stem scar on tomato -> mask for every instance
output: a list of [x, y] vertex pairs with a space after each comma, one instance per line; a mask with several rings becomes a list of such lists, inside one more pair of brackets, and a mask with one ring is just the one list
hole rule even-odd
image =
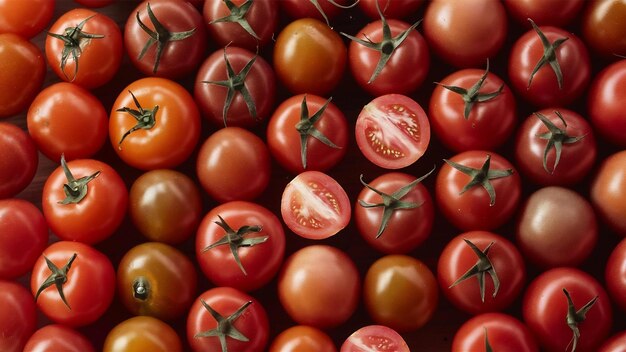
[[253, 3], [253, 0], [247, 0], [239, 7], [232, 2], [232, 0], [223, 0], [225, 5], [227, 6], [230, 12], [230, 15], [210, 21], [209, 24], [224, 22], [236, 23], [240, 25], [244, 30], [258, 41], [260, 40], [259, 36], [255, 32], [250, 25], [245, 17]]
[[73, 262], [77, 257], [77, 253], [74, 253], [63, 267], [59, 268], [51, 261], [45, 256], [43, 256], [49, 269], [50, 269], [51, 273], [41, 285], [38, 289], [35, 296], [35, 300], [36, 302], [42, 291], [54, 284], [62, 300], [67, 307], [71, 310], [71, 308], [65, 297], [63, 290], [63, 286], [67, 281], [67, 275], [70, 269]]
[[527, 89], [529, 89], [534, 76], [538, 71], [540, 69], [547, 64], [549, 64], [556, 75], [559, 89], [562, 89], [563, 79], [563, 75], [558, 61], [556, 55], [556, 49], [569, 39], [568, 37], [558, 38], [554, 42], [550, 43], [548, 39], [532, 19], [528, 18], [529, 21], [541, 40], [544, 50], [544, 52], [541, 58], [537, 63], [531, 73], [528, 84]]
[[226, 338], [229, 337], [239, 341], [247, 342], [250, 340], [234, 327], [234, 323], [239, 316], [246, 310], [248, 306], [252, 304], [252, 300], [245, 303], [232, 314], [227, 317], [224, 317], [207, 304], [202, 298], [200, 301], [205, 308], [213, 317], [217, 322], [217, 327], [213, 329], [197, 333], [193, 338], [213, 337], [218, 336], [221, 346], [222, 352], [228, 352]]
[[121, 151], [121, 145], [125, 138], [136, 130], [143, 129], [147, 130], [152, 128], [156, 123], [156, 116], [159, 106], [157, 105], [152, 108], [152, 110], [144, 110], [137, 99], [130, 89], [129, 92], [138, 110], [125, 107], [115, 110], [121, 112], [125, 112], [129, 114], [137, 120], [137, 124], [129, 130], [124, 133], [122, 137], [118, 143], [118, 147]]
[[80, 202], [87, 195], [88, 189], [88, 183], [97, 177], [98, 177], [101, 172], [97, 170], [93, 175], [84, 176], [78, 179], [75, 179], [65, 160], [64, 153], [61, 156], [61, 167], [65, 175], [68, 182], [63, 185], [63, 189], [66, 196], [63, 200], [59, 201], [58, 203], [63, 205], [73, 203], [71, 204], [76, 204]]
[[307, 146], [309, 137], [315, 138], [331, 148], [340, 149], [342, 148], [338, 146], [329, 139], [320, 131], [315, 127], [315, 123], [320, 120], [329, 103], [332, 99], [332, 97], [327, 100], [324, 104], [314, 115], [309, 117], [309, 113], [306, 101], [306, 95], [304, 95], [301, 105], [300, 121], [294, 126], [300, 135], [301, 157], [303, 169], [306, 169], [307, 165]]
[[495, 298], [499, 290], [500, 285], [500, 281], [490, 259], [488, 257], [488, 253], [490, 249], [495, 243], [493, 240], [482, 252], [474, 243], [467, 239], [463, 239], [466, 243], [478, 257], [477, 262], [452, 284], [448, 287], [451, 288], [464, 281], [475, 276], [478, 282], [482, 302], [484, 303], [485, 293], [485, 273], [489, 274], [493, 281], [494, 289], [492, 296]]
[[[587, 135], [578, 136], [574, 137], [570, 136], [566, 133], [567, 124], [563, 117], [559, 111], [555, 111], [555, 113], [559, 119], [563, 122], [564, 126], [562, 129], [558, 127], [545, 116], [537, 112], [534, 113], [548, 129], [548, 132], [538, 135], [539, 138], [548, 140], [543, 155], [543, 167], [546, 172], [553, 174], [560, 160], [563, 144], [571, 144], [576, 143], [584, 138]], [[553, 147], [555, 150], [555, 159], [551, 172], [547, 166], [547, 161], [548, 153]]]
[[578, 327], [578, 324], [584, 321], [586, 317], [587, 312], [591, 309], [598, 299], [600, 297], [596, 296], [593, 298], [582, 307], [580, 309], [576, 310], [570, 295], [568, 291], [563, 287], [563, 292], [567, 298], [568, 306], [568, 310], [566, 318], [567, 324], [573, 333], [572, 339], [571, 339], [566, 348], [566, 351], [571, 345], [572, 347], [571, 352], [575, 351], [577, 347], [578, 340], [580, 337], [580, 331]]

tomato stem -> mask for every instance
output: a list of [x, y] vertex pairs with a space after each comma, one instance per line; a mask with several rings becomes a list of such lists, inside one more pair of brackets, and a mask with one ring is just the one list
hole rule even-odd
[[320, 141], [331, 148], [340, 149], [342, 148], [335, 144], [314, 126], [316, 122], [321, 119], [328, 105], [332, 99], [332, 97], [327, 100], [324, 104], [314, 115], [309, 117], [309, 113], [306, 101], [306, 95], [304, 95], [301, 105], [300, 121], [295, 126], [295, 128], [300, 135], [301, 159], [303, 168], [306, 169], [307, 165], [307, 146], [309, 137], [312, 137]]
[[100, 175], [101, 171], [97, 171], [93, 174], [76, 179], [71, 172], [65, 160], [64, 153], [61, 156], [61, 167], [65, 175], [68, 182], [63, 185], [63, 189], [66, 196], [64, 199], [58, 202], [60, 204], [77, 204], [82, 201], [87, 194], [88, 190], [88, 183]]
[[[317, 0], [309, 0], [322, 16], [324, 19], [326, 23], [331, 29], [333, 28], [330, 24], [329, 19]], [[338, 3], [333, 0], [328, 0], [329, 3], [339, 8], [344, 9], [348, 9], [353, 7], [357, 5], [360, 0], [355, 0], [352, 4], [348, 5], [342, 5]]]
[[494, 290], [492, 296], [495, 298], [499, 290], [500, 285], [500, 281], [490, 259], [489, 259], [488, 254], [490, 249], [495, 243], [493, 241], [482, 251], [468, 239], [463, 239], [466, 243], [478, 257], [477, 262], [452, 284], [448, 287], [451, 288], [466, 280], [475, 276], [478, 282], [482, 302], [484, 303], [485, 293], [485, 274], [489, 274], [492, 279], [494, 286]]
[[566, 351], [570, 346], [572, 347], [571, 352], [575, 351], [577, 347], [578, 340], [580, 337], [580, 331], [577, 325], [582, 322], [586, 319], [586, 314], [593, 306], [597, 301], [599, 297], [597, 295], [593, 298], [577, 311], [569, 293], [564, 287], [562, 290], [566, 297], [568, 305], [568, 312], [566, 318], [567, 323], [573, 334], [572, 338], [568, 344]]
[[146, 277], [141, 276], [136, 278], [132, 283], [133, 295], [134, 298], [143, 301], [147, 300], [149, 298], [151, 289], [150, 288], [150, 284]]
[[42, 291], [54, 284], [59, 294], [61, 299], [67, 307], [71, 310], [71, 308], [64, 294], [63, 286], [67, 281], [67, 276], [73, 262], [77, 257], [77, 253], [74, 253], [67, 262], [62, 268], [58, 268], [53, 262], [48, 259], [45, 255], [43, 256], [49, 269], [50, 269], [51, 273], [42, 284], [38, 289], [35, 296], [35, 300], [36, 302]]
[[[546, 172], [553, 174], [560, 160], [563, 144], [573, 144], [583, 139], [586, 135], [571, 137], [566, 132], [567, 124], [563, 117], [559, 111], [554, 112], [564, 125], [563, 129], [558, 127], [545, 116], [538, 112], [534, 113], [548, 129], [548, 132], [536, 136], [542, 139], [547, 139], [548, 141], [544, 149], [543, 158], [543, 167]], [[548, 153], [553, 147], [555, 150], [555, 159], [551, 172], [547, 166], [547, 161]]]
[[474, 187], [480, 185], [487, 191], [490, 199], [490, 206], [494, 206], [496, 199], [496, 193], [490, 180], [511, 176], [514, 172], [513, 169], [506, 169], [500, 170], [496, 169], [492, 170], [490, 168], [490, 163], [491, 155], [487, 155], [486, 160], [480, 169], [473, 168], [459, 164], [450, 160], [444, 159], [447, 164], [470, 177], [470, 181], [465, 185], [459, 194], [462, 194]]
[[156, 115], [158, 111], [159, 107], [158, 105], [154, 106], [151, 110], [147, 110], [143, 109], [138, 100], [133, 93], [129, 90], [135, 105], [138, 109], [133, 109], [126, 107], [120, 108], [115, 111], [121, 112], [125, 112], [131, 115], [138, 122], [132, 128], [124, 133], [122, 137], [118, 143], [118, 147], [121, 151], [121, 145], [125, 138], [129, 135], [137, 130], [142, 129], [148, 130], [155, 126], [156, 122]]
[[194, 335], [194, 338], [213, 337], [217, 336], [221, 345], [222, 352], [228, 352], [226, 338], [226, 336], [239, 341], [248, 342], [248, 338], [235, 328], [234, 323], [248, 307], [253, 301], [247, 301], [232, 314], [227, 317], [224, 317], [216, 311], [202, 299], [199, 301], [217, 322], [217, 327], [213, 329], [201, 332]]
[[554, 41], [551, 44], [545, 35], [535, 23], [532, 19], [528, 18], [529, 21], [539, 37], [543, 46], [544, 52], [541, 58], [537, 63], [531, 73], [528, 84], [527, 89], [529, 89], [534, 76], [538, 71], [540, 69], [547, 64], [549, 64], [556, 75], [559, 89], [562, 89], [563, 79], [561, 68], [556, 56], [556, 49], [569, 39], [568, 37], [559, 38]]
[[224, 22], [236, 23], [240, 25], [244, 30], [258, 41], [260, 40], [259, 36], [255, 32], [250, 25], [245, 17], [253, 3], [253, 0], [247, 0], [239, 7], [232, 2], [232, 0], [223, 0], [225, 5], [227, 6], [230, 12], [230, 15], [210, 21], [209, 24]]

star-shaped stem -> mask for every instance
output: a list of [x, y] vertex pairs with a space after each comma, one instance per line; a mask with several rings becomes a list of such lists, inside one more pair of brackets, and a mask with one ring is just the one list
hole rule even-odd
[[228, 337], [240, 341], [247, 342], [250, 340], [234, 327], [234, 323], [239, 316], [243, 313], [252, 302], [248, 301], [245, 303], [232, 314], [227, 317], [224, 317], [207, 304], [204, 300], [200, 299], [201, 303], [209, 312], [216, 321], [217, 323], [217, 327], [213, 329], [201, 332], [194, 335], [194, 338], [214, 337], [218, 337], [221, 345], [222, 352], [228, 352], [226, 338]]
[[51, 273], [42, 284], [38, 289], [35, 296], [35, 302], [41, 293], [47, 288], [54, 284], [62, 300], [67, 307], [71, 310], [71, 308], [64, 294], [63, 286], [67, 281], [67, 276], [73, 262], [77, 257], [77, 253], [74, 253], [63, 267], [59, 268], [51, 261], [45, 256], [44, 257], [47, 265], [51, 272]]
[[116, 110], [116, 111], [121, 112], [125, 112], [131, 115], [138, 122], [132, 128], [124, 133], [122, 137], [118, 143], [118, 147], [121, 151], [121, 145], [125, 138], [129, 135], [137, 130], [142, 129], [148, 130], [155, 126], [156, 122], [156, 115], [158, 111], [159, 107], [158, 105], [154, 106], [151, 110], [147, 110], [143, 109], [139, 102], [132, 92], [128, 91], [131, 95], [135, 105], [137, 109], [132, 109], [128, 107], [124, 107]]
[[303, 168], [306, 169], [307, 165], [307, 146], [309, 137], [313, 137], [329, 147], [337, 149], [342, 149], [338, 146], [329, 139], [320, 131], [315, 126], [316, 122], [321, 119], [328, 105], [332, 99], [332, 97], [327, 100], [324, 104], [313, 116], [309, 116], [308, 108], [306, 102], [306, 95], [304, 95], [301, 105], [300, 121], [295, 126], [295, 128], [300, 135], [301, 157]]
[[[332, 28], [332, 27], [327, 16], [317, 0], [309, 0], [322, 16], [329, 27]], [[339, 8], [344, 9], [348, 9], [353, 7], [357, 5], [360, 0], [355, 0], [352, 4], [348, 5], [342, 5], [338, 3], [333, 0], [327, 0], [329, 3]]]
[[245, 1], [242, 5], [238, 6], [233, 3], [232, 0], [223, 0], [230, 12], [230, 15], [210, 21], [209, 24], [211, 24], [223, 22], [238, 23], [244, 30], [258, 41], [260, 39], [259, 37], [247, 21], [246, 16], [249, 10], [253, 3], [253, 0], [249, 0]]
[[[574, 137], [570, 136], [566, 133], [567, 124], [559, 111], [554, 112], [564, 125], [563, 129], [558, 127], [545, 116], [537, 112], [535, 114], [547, 128], [548, 132], [538, 135], [539, 138], [548, 140], [543, 155], [543, 167], [546, 172], [553, 174], [560, 160], [563, 144], [571, 144], [576, 143], [584, 138], [587, 135], [578, 136]], [[553, 147], [555, 151], [555, 160], [551, 171], [548, 169], [547, 162], [548, 153]]]
[[494, 206], [496, 199], [496, 194], [492, 184], [491, 184], [490, 180], [507, 177], [514, 173], [513, 169], [501, 169], [503, 170], [496, 169], [490, 170], [490, 162], [491, 156], [488, 154], [486, 160], [480, 169], [473, 168], [445, 159], [444, 160], [448, 165], [469, 176], [471, 179], [463, 188], [459, 194], [463, 194], [470, 189], [476, 186], [482, 186], [488, 193], [490, 200], [490, 206]]
[[196, 28], [181, 32], [170, 32], [156, 17], [151, 9], [149, 2], [146, 7], [149, 18], [154, 28], [154, 30], [147, 27], [141, 20], [139, 16], [139, 10], [136, 14], [136, 20], [143, 31], [150, 37], [144, 46], [137, 59], [141, 60], [146, 53], [148, 49], [154, 45], [156, 45], [155, 61], [152, 72], [156, 74], [160, 61], [162, 55], [166, 45], [170, 42], [183, 40], [192, 36], [195, 32]]
[[578, 340], [580, 337], [580, 331], [577, 325], [582, 322], [586, 319], [586, 314], [598, 300], [598, 296], [596, 296], [589, 301], [584, 306], [577, 310], [576, 309], [569, 293], [564, 287], [563, 291], [567, 299], [568, 306], [568, 310], [567, 314], [566, 319], [567, 324], [573, 333], [572, 339], [571, 339], [566, 348], [566, 351], [570, 346], [572, 347], [571, 352], [575, 351], [577, 347]]
[[62, 204], [76, 204], [80, 202], [87, 195], [88, 189], [88, 183], [100, 175], [100, 170], [91, 175], [80, 177], [82, 178], [77, 179], [74, 177], [65, 160], [64, 153], [61, 156], [61, 167], [68, 182], [63, 185], [63, 189], [66, 197], [62, 200], [57, 203]]
[[257, 120], [257, 114], [255, 102], [253, 98], [246, 87], [245, 82], [247, 76], [256, 60], [258, 53], [258, 49], [254, 56], [243, 68], [239, 73], [235, 73], [231, 65], [226, 52], [227, 46], [224, 49], [224, 59], [227, 71], [227, 79], [220, 81], [202, 81], [202, 83], [219, 85], [227, 88], [228, 89], [223, 109], [223, 118], [224, 126], [227, 126], [227, 115], [233, 99], [236, 93], [241, 94], [247, 106], [249, 112], [253, 120]]
[[549, 64], [556, 75], [559, 89], [562, 89], [563, 77], [559, 63], [556, 56], [556, 51], [565, 41], [569, 39], [568, 37], [558, 38], [554, 42], [550, 43], [546, 36], [534, 22], [533, 20], [529, 18], [531, 25], [538, 35], [543, 45], [544, 52], [541, 58], [537, 63], [531, 73], [528, 84], [527, 89], [530, 88], [534, 75], [545, 65]]
[[[75, 27], [66, 27], [63, 34], [59, 34], [47, 32], [47, 35], [63, 41], [64, 45], [61, 56], [60, 68], [65, 77], [68, 81], [74, 81], [78, 72], [79, 66], [79, 58], [82, 53], [82, 48], [92, 39], [99, 39], [104, 38], [105, 35], [88, 33], [83, 31], [83, 28], [86, 22], [94, 16], [90, 16], [82, 21]], [[73, 77], [70, 79], [64, 69], [70, 56], [75, 64]]]
[[485, 341], [485, 352], [493, 352], [493, 349], [490, 344], [488, 337], [487, 328], [485, 327], [483, 327], [484, 331]]
[[269, 236], [264, 236], [248, 238], [244, 238], [244, 236], [250, 233], [257, 233], [261, 232], [262, 228], [261, 226], [242, 226], [236, 231], [227, 224], [222, 217], [218, 215], [219, 221], [214, 222], [225, 231], [225, 235], [216, 242], [203, 249], [202, 253], [221, 245], [228, 245], [233, 256], [237, 264], [243, 273], [247, 276], [247, 273], [242, 264], [238, 252], [239, 248], [246, 247], [251, 247], [266, 242]]
[[472, 109], [475, 104], [485, 102], [494, 99], [503, 91], [504, 83], [495, 91], [487, 93], [483, 93], [479, 92], [483, 85], [489, 73], [489, 60], [487, 60], [486, 70], [479, 80], [468, 89], [456, 86], [452, 86], [436, 83], [451, 91], [460, 95], [464, 102], [464, 118], [467, 120]]
[[360, 175], [360, 181], [365, 187], [381, 196], [383, 202], [379, 203], [369, 203], [359, 199], [359, 205], [365, 208], [374, 208], [383, 207], [383, 213], [381, 222], [375, 238], [379, 238], [385, 230], [391, 217], [395, 211], [405, 209], [412, 209], [420, 207], [423, 203], [410, 202], [402, 201], [403, 196], [404, 197], [422, 181], [432, 173], [436, 169], [434, 168], [423, 176], [403, 186], [391, 194], [387, 194], [372, 187], [363, 180], [363, 175]]
[[484, 303], [485, 291], [485, 274], [489, 274], [494, 284], [494, 290], [491, 296], [495, 298], [500, 286], [500, 281], [494, 268], [488, 256], [488, 252], [495, 242], [492, 242], [482, 251], [468, 239], [463, 239], [466, 243], [478, 257], [477, 262], [452, 284], [449, 288], [453, 287], [466, 280], [475, 276], [478, 282], [482, 302]]

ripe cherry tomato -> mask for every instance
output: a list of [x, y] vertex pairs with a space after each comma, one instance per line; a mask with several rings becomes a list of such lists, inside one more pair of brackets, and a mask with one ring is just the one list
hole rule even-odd
[[2, 298], [0, 301], [0, 332], [0, 350], [8, 352], [18, 352], [23, 351], [24, 346], [29, 338], [35, 330], [37, 321], [37, 312], [36, 307], [31, 295], [26, 288], [15, 282], [0, 280], [0, 290]]
[[66, 326], [59, 324], [51, 324], [38, 329], [27, 341], [24, 351], [33, 352], [51, 352], [55, 351], [74, 352], [97, 352], [93, 345], [87, 337], [75, 330]]
[[269, 352], [338, 352], [331, 338], [325, 333], [323, 331], [313, 327], [304, 325], [296, 325], [283, 331], [275, 338], [270, 346]]
[[457, 331], [452, 342], [452, 352], [482, 351], [486, 350], [486, 339], [493, 351], [537, 352], [539, 352], [539, 348], [532, 334], [527, 326], [512, 316], [501, 313], [485, 313], [480, 315], [475, 316], [464, 323]]
[[612, 251], [606, 264], [605, 271], [605, 279], [607, 291], [613, 299], [613, 300], [621, 309], [626, 311], [626, 239], [623, 239]]
[[340, 352], [356, 352], [385, 350], [397, 352], [411, 352], [401, 335], [394, 330], [386, 326], [380, 325], [369, 325], [358, 329], [347, 338], [342, 345]]
[[419, 104], [407, 96], [396, 94], [388, 94], [376, 98], [364, 106], [357, 119], [355, 128], [356, 140], [358, 147], [366, 158], [376, 165], [388, 169], [399, 169], [409, 166], [419, 159], [425, 152], [430, 141], [430, 125], [425, 112]]
[[622, 1], [604, 0], [595, 0], [587, 2], [582, 18], [582, 31], [585, 41], [593, 52], [606, 57], [612, 57], [617, 54], [622, 56], [626, 55], [626, 29], [622, 24], [626, 19], [626, 3]]
[[626, 213], [626, 171], [626, 151], [621, 151], [607, 157], [603, 162], [597, 172], [591, 184], [590, 198], [595, 210], [602, 220], [606, 224], [617, 233], [626, 237], [626, 218], [622, 215]]
[[618, 333], [607, 340], [600, 348], [597, 352], [621, 352], [626, 351], [626, 331], [621, 331], [623, 332]]
[[626, 60], [620, 60], [608, 66], [596, 75], [587, 96], [587, 105], [592, 125], [599, 134], [610, 142], [621, 147], [626, 147], [626, 119], [622, 113], [626, 106], [626, 102], [622, 98], [626, 92]]
[[104, 342], [103, 351], [108, 352], [142, 351], [165, 352], [179, 352], [183, 351], [182, 342], [174, 329], [169, 325], [156, 318], [147, 316], [136, 316], [123, 321], [114, 327], [108, 333]]
[[15, 125], [8, 123], [0, 122], [0, 199], [9, 198], [15, 196], [27, 187], [33, 179], [37, 170], [39, 159], [36, 145], [28, 134]]
[[294, 19], [307, 18], [314, 18], [318, 20], [325, 20], [330, 25], [329, 20], [338, 16], [342, 10], [353, 7], [357, 0], [309, 0], [305, 1], [297, 0], [284, 0], [279, 2], [281, 9], [290, 17]]
[[32, 1], [12, 0], [5, 0], [0, 2], [0, 33], [11, 33], [19, 35], [24, 38], [29, 39], [40, 33], [48, 24], [53, 16], [55, 4], [55, 0], [36, 0]]
[[359, 8], [369, 17], [375, 20], [379, 19], [380, 15], [379, 16], [378, 8], [384, 14], [386, 18], [405, 18], [410, 16], [416, 12], [426, 1], [424, 0], [360, 0], [358, 3]]
[[568, 25], [575, 19], [582, 9], [585, 2], [584, 0], [552, 1], [530, 0], [508, 0], [503, 2], [509, 14], [522, 25], [526, 27], [531, 27], [528, 18], [531, 18], [538, 26], [547, 26], [564, 27]]

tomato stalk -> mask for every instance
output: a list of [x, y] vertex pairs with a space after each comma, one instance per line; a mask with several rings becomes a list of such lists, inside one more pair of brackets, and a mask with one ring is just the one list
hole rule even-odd
[[[334, 28], [330, 25], [329, 19], [317, 0], [309, 0], [322, 16], [327, 24], [330, 28]], [[357, 5], [360, 0], [356, 0], [351, 4], [346, 6], [338, 3], [333, 0], [328, 0], [329, 3], [333, 5], [342, 9], [349, 9]]]
[[569, 293], [564, 287], [563, 292], [567, 298], [568, 306], [568, 312], [566, 318], [567, 323], [573, 334], [572, 338], [568, 344], [566, 351], [571, 345], [572, 347], [571, 352], [575, 351], [577, 347], [578, 340], [580, 337], [580, 331], [578, 327], [578, 324], [584, 321], [586, 317], [587, 312], [591, 309], [598, 299], [597, 295], [584, 305], [584, 306], [577, 310], [576, 309]]
[[485, 352], [493, 352], [493, 349], [490, 344], [488, 336], [487, 329], [486, 327], [483, 327], [484, 331], [485, 341]]
[[342, 148], [335, 144], [320, 131], [315, 127], [315, 123], [320, 120], [332, 98], [329, 98], [324, 104], [314, 115], [309, 117], [309, 113], [306, 101], [306, 95], [304, 95], [301, 105], [300, 121], [294, 126], [300, 135], [301, 157], [303, 169], [306, 169], [307, 163], [307, 146], [309, 137], [315, 138], [331, 148], [340, 149]]
[[121, 112], [125, 112], [129, 114], [137, 120], [137, 124], [129, 130], [125, 132], [118, 143], [118, 147], [121, 151], [121, 145], [125, 138], [136, 130], [143, 129], [147, 130], [152, 128], [156, 123], [156, 115], [158, 111], [159, 107], [158, 105], [154, 106], [151, 110], [147, 110], [143, 109], [139, 102], [133, 93], [129, 91], [136, 106], [138, 110], [125, 107], [115, 110]]
[[77, 257], [77, 253], [74, 253], [63, 267], [59, 268], [51, 261], [45, 256], [44, 257], [47, 265], [51, 272], [51, 273], [42, 284], [38, 289], [35, 296], [35, 300], [36, 302], [42, 291], [54, 284], [62, 300], [67, 307], [71, 310], [71, 308], [65, 297], [63, 289], [63, 285], [67, 282], [67, 275], [70, 269], [73, 262]]
[[546, 36], [534, 22], [530, 17], [528, 20], [531, 24], [533, 28], [537, 33], [542, 43], [544, 50], [544, 52], [541, 58], [537, 63], [531, 73], [528, 84], [527, 89], [530, 88], [534, 75], [545, 65], [549, 64], [556, 75], [559, 89], [562, 89], [563, 74], [556, 56], [556, 49], [564, 43], [564, 42], [570, 38], [566, 37], [556, 39], [554, 42], [550, 43]]
[[228, 8], [230, 12], [230, 15], [217, 19], [210, 21], [209, 24], [224, 22], [236, 23], [240, 25], [244, 30], [258, 41], [260, 39], [259, 37], [252, 28], [245, 17], [253, 3], [253, 0], [247, 0], [239, 7], [232, 2], [232, 0], [224, 0], [224, 3]]
[[232, 314], [227, 317], [224, 317], [207, 304], [202, 298], [200, 301], [205, 308], [213, 317], [217, 322], [217, 327], [213, 329], [201, 332], [194, 335], [194, 338], [212, 337], [217, 336], [221, 345], [222, 352], [228, 352], [226, 338], [229, 337], [239, 341], [249, 342], [248, 338], [235, 328], [234, 323], [239, 316], [252, 304], [252, 301], [247, 301]]
[[492, 279], [494, 286], [494, 290], [492, 296], [495, 298], [499, 290], [500, 285], [500, 281], [494, 268], [488, 256], [489, 249], [496, 243], [493, 241], [482, 251], [468, 239], [463, 239], [466, 243], [478, 257], [477, 262], [452, 284], [448, 287], [451, 288], [464, 281], [475, 276], [478, 282], [482, 302], [484, 303], [485, 293], [485, 274], [489, 274]]
[[133, 295], [134, 298], [139, 300], [144, 301], [148, 299], [150, 295], [151, 286], [149, 282], [145, 277], [141, 276], [136, 278], [132, 283]]
[[[548, 129], [548, 132], [538, 135], [539, 138], [548, 140], [543, 155], [543, 167], [546, 172], [553, 174], [559, 162], [562, 151], [563, 144], [573, 144], [583, 139], [586, 135], [571, 137], [566, 132], [567, 124], [559, 111], [555, 111], [555, 113], [559, 119], [563, 122], [564, 128], [562, 129], [558, 127], [545, 116], [538, 112], [534, 113]], [[547, 157], [549, 152], [553, 147], [556, 153], [552, 171], [548, 170], [547, 163]]]
[[64, 199], [58, 202], [60, 204], [76, 204], [80, 202], [87, 195], [88, 189], [88, 183], [100, 175], [100, 170], [91, 175], [80, 177], [82, 178], [77, 179], [74, 177], [65, 160], [64, 153], [61, 156], [61, 167], [65, 175], [68, 182], [63, 185], [63, 189], [66, 196]]

